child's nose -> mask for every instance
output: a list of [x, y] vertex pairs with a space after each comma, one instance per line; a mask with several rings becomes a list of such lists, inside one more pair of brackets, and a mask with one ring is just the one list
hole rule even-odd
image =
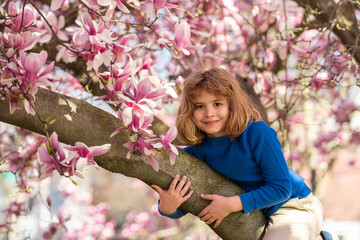
[[207, 109], [206, 107], [206, 117], [210, 117], [214, 116], [215, 111], [214, 110], [212, 107], [208, 107]]

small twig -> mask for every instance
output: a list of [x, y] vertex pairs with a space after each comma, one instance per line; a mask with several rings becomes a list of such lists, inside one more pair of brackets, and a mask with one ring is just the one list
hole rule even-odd
[[19, 29], [19, 34], [21, 32], [22, 24], [23, 26], [24, 13], [26, 2], [28, 0], [25, 0], [23, 5], [22, 14], [21, 23]]
[[66, 48], [72, 52], [76, 54], [81, 53], [81, 51], [76, 51], [72, 49], [66, 45], [59, 39], [52, 26], [41, 12], [37, 7], [32, 1], [33, 0], [28, 0], [30, 3], [37, 11], [46, 23], [48, 26], [50, 30], [53, 34], [57, 41], [60, 45]]

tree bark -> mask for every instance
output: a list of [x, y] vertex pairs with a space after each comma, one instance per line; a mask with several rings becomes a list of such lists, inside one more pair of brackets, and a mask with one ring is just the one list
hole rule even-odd
[[[126, 159], [127, 149], [122, 145], [130, 140], [124, 130], [112, 138], [108, 137], [119, 127], [119, 120], [112, 115], [83, 101], [44, 89], [40, 89], [36, 96], [35, 107], [41, 117], [48, 122], [56, 121], [48, 125], [48, 132], [56, 131], [61, 142], [71, 145], [78, 141], [83, 142], [89, 146], [99, 145], [110, 143], [112, 147], [108, 153], [97, 157], [95, 161], [103, 168], [114, 173], [120, 173], [126, 176], [140, 179], [149, 185], [156, 184], [163, 188], [167, 188], [176, 174], [186, 175], [192, 183], [191, 188], [194, 192], [190, 199], [181, 206], [187, 212], [197, 215], [209, 202], [200, 198], [200, 193], [215, 194], [226, 196], [236, 195], [245, 192], [238, 185], [211, 169], [208, 165], [183, 151], [178, 155], [175, 165], [170, 165], [168, 154], [164, 152], [160, 152], [155, 155], [160, 167], [158, 172], [154, 171], [146, 158], [134, 152], [130, 159]], [[245, 214], [239, 212], [231, 214], [223, 220], [221, 224], [213, 230], [223, 239], [242, 239], [246, 240], [261, 239], [266, 220], [262, 212], [258, 210]], [[16, 110], [13, 114], [9, 114], [9, 102], [0, 100], [0, 121], [14, 125], [44, 135], [44, 130], [38, 117], [29, 115], [23, 110]]]

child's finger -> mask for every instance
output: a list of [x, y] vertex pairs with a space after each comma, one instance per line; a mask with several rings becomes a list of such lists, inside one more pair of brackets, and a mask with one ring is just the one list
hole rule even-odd
[[217, 228], [220, 224], [222, 220], [218, 219], [217, 219], [214, 225], [214, 228]]
[[184, 202], [188, 200], [191, 196], [193, 192], [193, 190], [191, 190], [188, 194], [183, 197]]
[[186, 176], [183, 176], [180, 181], [176, 187], [175, 191], [178, 192], [180, 192], [184, 186], [184, 185], [186, 181]]
[[201, 218], [206, 215], [209, 211], [208, 212], [208, 207], [204, 208], [197, 216], [197, 217]]
[[217, 220], [215, 219], [211, 217], [212, 218], [210, 218], [206, 221], [204, 222], [209, 225], [210, 224], [211, 224], [215, 221]]
[[[213, 217], [209, 215], [211, 214], [207, 214], [205, 215], [201, 218], [200, 219], [200, 220], [205, 222], [208, 224], [212, 223], [210, 221], [212, 218]], [[216, 220], [214, 218], [214, 220], [212, 222]], [[208, 221], [211, 223], [207, 223]]]
[[184, 186], [180, 192], [180, 195], [183, 196], [185, 195], [189, 188], [191, 184], [191, 183], [192, 182], [188, 181], [185, 186]]
[[153, 185], [150, 186], [159, 194], [162, 194], [163, 190], [162, 188], [158, 186], [153, 184]]
[[204, 199], [209, 200], [214, 200], [215, 195], [214, 197], [214, 195], [202, 194], [201, 193], [201, 197]]
[[169, 188], [170, 191], [174, 191], [177, 183], [179, 179], [179, 175], [176, 175], [170, 185]]

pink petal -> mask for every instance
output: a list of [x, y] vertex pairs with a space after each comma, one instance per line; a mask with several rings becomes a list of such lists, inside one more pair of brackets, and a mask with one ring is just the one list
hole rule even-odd
[[153, 156], [150, 155], [148, 156], [150, 164], [153, 168], [154, 170], [158, 172], [159, 170], [159, 165], [158, 163]]
[[28, 5], [26, 5], [24, 12], [23, 22], [23, 26], [26, 27], [32, 24], [36, 19], [38, 15], [37, 11], [35, 11], [32, 7], [28, 7]]
[[[34, 116], [36, 114], [35, 110], [29, 102], [28, 100], [24, 100], [24, 107], [27, 113], [28, 113]], [[30, 101], [32, 102], [31, 98]]]
[[105, 145], [97, 146], [93, 146], [89, 148], [90, 150], [90, 152], [92, 156], [96, 156], [101, 155], [106, 153], [110, 150], [111, 144], [103, 144]]
[[149, 79], [147, 79], [139, 82], [136, 88], [135, 90], [134, 88], [135, 94], [135, 101], [137, 102], [142, 99], [150, 92], [151, 92], [151, 83]]
[[56, 147], [59, 145], [58, 136], [56, 132], [55, 131], [51, 134], [50, 139], [50, 140], [53, 144], [55, 148]]
[[52, 0], [51, 3], [51, 11], [55, 11], [59, 9], [61, 6], [64, 0]]
[[126, 13], [130, 13], [130, 12], [127, 8], [120, 0], [116, 0], [117, 6], [122, 12]]
[[174, 126], [172, 126], [168, 131], [165, 136], [164, 141], [164, 145], [165, 145], [171, 142], [176, 138], [177, 134], [177, 128]]
[[[23, 66], [27, 72], [28, 73], [31, 75], [35, 75], [36, 76], [37, 74], [41, 69], [45, 63], [43, 60], [44, 55], [43, 57], [39, 54], [34, 53], [30, 53], [26, 58]], [[45, 53], [47, 58], [47, 53], [44, 51], [41, 52], [44, 53]], [[46, 59], [45, 60], [46, 62]]]
[[157, 148], [162, 148], [164, 145], [161, 143], [159, 142], [152, 145], [154, 146], [152, 147]]
[[52, 63], [48, 65], [44, 71], [39, 75], [39, 77], [43, 76], [52, 71], [52, 70], [54, 66], [54, 60]]
[[20, 51], [20, 62], [22, 66], [23, 67], [24, 67], [26, 62], [27, 56], [25, 52], [26, 51]]
[[8, 11], [11, 16], [16, 16], [17, 14], [17, 8], [15, 3], [14, 2], [10, 2], [8, 6]]
[[146, 127], [150, 125], [153, 121], [154, 117], [154, 115], [150, 114], [152, 115], [146, 116], [144, 118], [143, 126], [141, 127]]
[[176, 158], [176, 154], [172, 152], [169, 153], [170, 159], [171, 166], [172, 165], [176, 164], [175, 163]]
[[80, 156], [81, 157], [86, 157], [89, 153], [90, 152], [88, 147], [85, 143], [81, 142], [76, 142], [75, 145]]
[[166, 90], [165, 88], [160, 88], [162, 89], [159, 89], [150, 93], [147, 96], [146, 94], [146, 98], [156, 100], [160, 97], [161, 97], [165, 94]]
[[52, 171], [48, 171], [50, 172], [43, 172], [39, 178], [40, 182], [41, 181], [49, 177], [50, 175], [51, 177]]
[[123, 146], [128, 149], [131, 150], [133, 149], [136, 144], [136, 142], [126, 142], [128, 143], [124, 143]]
[[176, 23], [175, 26], [175, 35], [174, 40], [176, 47], [180, 49], [185, 47], [189, 44], [190, 40], [191, 33], [190, 31], [190, 27], [186, 20], [181, 20], [181, 21]]
[[48, 163], [53, 162], [52, 158], [49, 154], [46, 146], [44, 146], [39, 148], [37, 153], [38, 155], [39, 161], [43, 163]]
[[89, 12], [88, 14], [87, 12], [83, 14], [83, 25], [86, 30], [87, 30], [90, 35], [94, 35], [96, 34], [96, 30], [94, 26], [93, 22], [89, 14]]
[[116, 134], [120, 132], [123, 128], [124, 127], [122, 127], [117, 129], [109, 136], [112, 137], [116, 135]]
[[122, 45], [127, 45], [125, 44], [129, 41], [127, 40], [135, 40], [137, 38], [136, 34], [131, 34], [127, 35], [121, 38], [119, 44]]

